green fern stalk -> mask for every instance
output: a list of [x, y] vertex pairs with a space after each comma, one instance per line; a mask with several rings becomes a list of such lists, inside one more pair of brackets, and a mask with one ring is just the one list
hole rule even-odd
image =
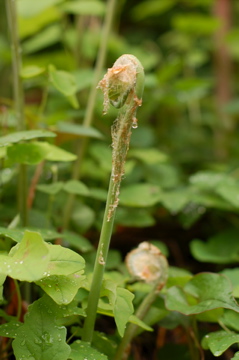
[[96, 316], [99, 297], [103, 279], [114, 221], [115, 213], [119, 200], [120, 185], [124, 171], [124, 166], [129, 145], [132, 127], [137, 127], [136, 113], [137, 109], [141, 104], [144, 85], [144, 71], [142, 66], [138, 59], [132, 55], [122, 55], [115, 63], [100, 82], [98, 87], [102, 89], [104, 93], [104, 113], [106, 113], [110, 103], [117, 108], [119, 108], [118, 116], [112, 127], [112, 145], [113, 149], [112, 156], [112, 170], [109, 184], [108, 195], [102, 227], [94, 268], [92, 282], [88, 300], [87, 315], [84, 326], [83, 333], [83, 341], [91, 342], [92, 340]]
[[[19, 132], [25, 129], [24, 110], [24, 95], [21, 77], [20, 75], [21, 67], [21, 50], [20, 46], [18, 30], [17, 11], [16, 0], [6, 0], [6, 6], [8, 22], [9, 29], [11, 41], [12, 57], [13, 84], [14, 99], [15, 113], [17, 121], [17, 126]], [[27, 225], [28, 212], [27, 205], [27, 172], [26, 165], [20, 163], [19, 167], [18, 184], [18, 205], [22, 227]]]

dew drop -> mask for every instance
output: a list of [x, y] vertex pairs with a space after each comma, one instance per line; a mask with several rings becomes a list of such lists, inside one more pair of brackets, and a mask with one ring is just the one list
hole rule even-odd
[[22, 346], [24, 346], [26, 341], [24, 338], [20, 344]]
[[136, 118], [133, 118], [132, 127], [134, 129], [136, 129], [138, 126], [138, 122]]
[[37, 338], [35, 338], [34, 341], [35, 344], [41, 344], [42, 343], [41, 339]]

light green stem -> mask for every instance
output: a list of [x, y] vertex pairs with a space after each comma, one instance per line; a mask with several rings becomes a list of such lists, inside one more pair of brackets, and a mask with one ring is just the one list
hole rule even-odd
[[108, 212], [111, 204], [113, 200], [112, 197], [112, 189], [114, 184], [111, 176], [107, 201], [105, 211], [101, 233], [94, 267], [93, 276], [90, 293], [89, 294], [87, 311], [87, 315], [84, 326], [83, 333], [83, 341], [91, 342], [93, 336], [94, 326], [96, 318], [97, 309], [100, 292], [103, 279], [103, 275], [105, 270], [105, 264], [107, 259], [110, 241], [113, 229], [114, 217], [111, 218], [110, 221], [107, 221]]
[[[10, 32], [11, 41], [12, 59], [13, 83], [14, 99], [15, 112], [17, 121], [17, 127], [19, 131], [25, 130], [24, 111], [24, 95], [21, 77], [20, 78], [21, 64], [21, 49], [19, 39], [18, 28], [17, 13], [16, 0], [6, 0], [6, 4], [8, 23], [9, 28]], [[19, 166], [18, 189], [18, 205], [22, 227], [27, 225], [28, 210], [27, 212], [27, 170], [26, 165], [20, 164]]]
[[[94, 110], [96, 98], [97, 91], [96, 87], [100, 79], [103, 69], [105, 61], [108, 43], [108, 40], [110, 35], [117, 2], [116, 0], [108, 0], [105, 19], [102, 30], [99, 50], [96, 62], [93, 81], [88, 99], [83, 125], [87, 127], [91, 126]], [[77, 180], [80, 178], [80, 173], [82, 161], [84, 157], [86, 147], [89, 139], [85, 138], [78, 141], [76, 155], [77, 153], [77, 159], [74, 165], [72, 176], [72, 179]], [[75, 199], [75, 194], [69, 194], [67, 202], [65, 208], [63, 219], [63, 228], [67, 229], [68, 227]]]
[[[111, 94], [115, 87], [119, 89], [118, 84], [122, 90], [115, 99], [115, 94], [114, 90], [114, 103], [117, 107], [121, 107], [118, 117], [112, 128], [113, 147], [112, 160], [112, 171], [109, 185], [108, 194], [103, 222], [95, 263], [91, 287], [88, 300], [87, 315], [84, 326], [82, 340], [91, 343], [93, 335], [98, 303], [99, 299], [108, 252], [112, 233], [115, 214], [119, 199], [119, 193], [121, 181], [124, 174], [124, 167], [130, 139], [132, 122], [134, 121], [137, 108], [141, 103], [141, 99], [144, 85], [144, 77], [143, 68], [136, 58], [129, 55], [124, 55], [118, 59], [119, 63], [115, 63], [117, 68], [109, 69], [106, 75], [100, 83], [100, 86], [104, 92], [105, 98], [105, 102], [111, 101]], [[122, 87], [122, 80], [126, 77], [129, 82], [125, 85]], [[122, 58], [127, 64], [127, 74], [125, 74], [125, 65], [121, 63]], [[133, 74], [132, 78], [128, 80], [128, 71]], [[117, 73], [112, 82], [111, 76], [114, 72]], [[120, 62], [123, 71], [118, 72]], [[120, 97], [120, 106], [118, 100]]]

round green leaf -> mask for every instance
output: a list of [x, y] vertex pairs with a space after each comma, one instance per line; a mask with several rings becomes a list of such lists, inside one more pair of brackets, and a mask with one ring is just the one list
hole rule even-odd
[[227, 278], [221, 275], [212, 273], [202, 273], [195, 276], [182, 288], [175, 286], [169, 288], [166, 297], [166, 306], [168, 310], [177, 311], [186, 315], [197, 314], [210, 310], [218, 308], [224, 308], [233, 310], [239, 313], [239, 307], [232, 295], [231, 283]]
[[56, 70], [54, 66], [53, 65], [49, 65], [49, 72], [50, 80], [54, 87], [59, 91], [66, 96], [70, 96], [75, 94], [77, 90], [77, 87], [75, 79], [73, 75], [65, 71], [60, 70]]
[[126, 187], [122, 188], [120, 195], [120, 204], [122, 205], [136, 207], [147, 207], [152, 206], [159, 202], [161, 195], [161, 191], [159, 187], [159, 186], [151, 184], [139, 184], [135, 185], [130, 185]]
[[54, 182], [56, 183], [48, 184], [40, 184], [37, 186], [37, 190], [45, 193], [51, 195], [55, 195], [63, 189], [63, 182]]
[[37, 65], [33, 65], [25, 67], [21, 70], [21, 77], [26, 79], [31, 78], [37, 76], [41, 74], [45, 71], [45, 68], [36, 66]]
[[74, 180], [69, 180], [69, 181], [65, 183], [64, 188], [65, 191], [69, 193], [83, 196], [87, 196], [89, 195], [89, 191], [86, 185], [80, 181]]
[[205, 336], [202, 341], [202, 345], [204, 349], [210, 349], [214, 356], [219, 356], [224, 352], [232, 345], [236, 343], [239, 343], [239, 334], [237, 334], [232, 332], [228, 332], [221, 330], [223, 331], [219, 331], [211, 333]]
[[25, 231], [24, 237], [21, 242], [14, 246], [11, 250], [8, 256], [2, 255], [0, 262], [2, 265], [2, 272], [15, 279], [23, 281], [35, 281], [43, 277], [43, 275], [48, 267], [50, 256], [49, 251], [47, 245], [44, 241], [39, 233], [35, 232]]
[[69, 345], [66, 342], [66, 328], [63, 326], [58, 326], [56, 323], [56, 312], [54, 306], [56, 309], [56, 304], [52, 305], [52, 301], [46, 295], [29, 306], [27, 316], [26, 314], [24, 324], [18, 329], [16, 338], [13, 342], [13, 348], [16, 359], [52, 360], [57, 359], [65, 360], [69, 359], [70, 349]]
[[8, 147], [7, 150], [7, 155], [12, 162], [15, 163], [34, 165], [44, 160], [47, 154], [47, 149], [44, 148], [37, 143], [18, 143]]
[[193, 255], [197, 260], [204, 262], [208, 262], [220, 264], [233, 263], [239, 261], [239, 245], [238, 238], [239, 240], [238, 232], [232, 229], [221, 233], [214, 236], [209, 239], [206, 243], [200, 240], [194, 239], [190, 244], [190, 248]]

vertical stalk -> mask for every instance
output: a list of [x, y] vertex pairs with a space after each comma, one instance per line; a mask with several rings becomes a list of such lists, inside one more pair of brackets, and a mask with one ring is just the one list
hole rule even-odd
[[234, 130], [233, 119], [225, 112], [224, 107], [230, 100], [232, 96], [232, 63], [226, 40], [227, 34], [231, 27], [232, 15], [232, 2], [227, 0], [215, 0], [214, 10], [214, 14], [221, 24], [221, 25], [215, 34], [215, 47], [214, 62], [216, 86], [215, 93], [215, 98], [216, 112], [218, 121], [218, 125], [215, 131], [215, 151], [216, 155], [219, 160], [224, 160], [227, 158], [230, 145], [230, 137]]
[[[16, 0], [6, 0], [6, 8], [7, 12], [8, 24], [10, 32], [11, 43], [12, 59], [13, 82], [14, 102], [15, 112], [17, 123], [17, 128], [19, 132], [25, 129], [24, 114], [24, 96], [22, 83], [20, 75], [21, 65], [21, 51], [19, 39], [18, 28]], [[19, 164], [18, 191], [18, 205], [21, 221], [22, 226], [27, 226], [27, 167], [23, 164]]]
[[[96, 86], [100, 79], [103, 69], [105, 61], [107, 49], [108, 41], [112, 27], [112, 25], [116, 7], [116, 0], [108, 0], [105, 19], [102, 30], [99, 50], [96, 62], [93, 81], [88, 99], [83, 125], [87, 127], [91, 126], [96, 98], [97, 91]], [[85, 138], [78, 141], [76, 155], [77, 153], [77, 159], [74, 165], [72, 176], [72, 179], [77, 180], [80, 178], [80, 172], [82, 160], [84, 157], [86, 147], [89, 139]], [[65, 230], [68, 226], [73, 207], [75, 196], [74, 194], [69, 194], [67, 202], [65, 208], [63, 219], [63, 227]]]
[[119, 194], [121, 181], [124, 174], [124, 166], [129, 145], [131, 131], [131, 127], [135, 125], [136, 118], [135, 118], [137, 107], [141, 105], [144, 82], [144, 74], [142, 66], [138, 60], [133, 55], [123, 55], [117, 60], [112, 68], [106, 74], [99, 84], [104, 93], [104, 107], [106, 113], [109, 102], [115, 107], [120, 108], [118, 117], [115, 122], [112, 128], [113, 149], [112, 158], [112, 169], [105, 212], [102, 227], [95, 263], [92, 282], [88, 300], [87, 315], [84, 326], [83, 333], [83, 341], [91, 342], [92, 340], [100, 292], [111, 238], [115, 213], [119, 200]]

